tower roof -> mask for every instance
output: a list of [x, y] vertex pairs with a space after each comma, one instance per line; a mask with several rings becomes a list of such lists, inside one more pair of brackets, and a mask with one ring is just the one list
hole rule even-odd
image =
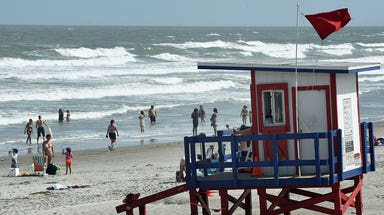
[[[349, 74], [368, 71], [379, 70], [380, 68], [380, 63], [374, 62], [344, 62], [322, 61], [313, 63], [303, 62], [298, 63], [297, 68], [297, 72], [324, 73], [336, 73]], [[227, 61], [218, 61], [216, 62], [198, 62], [198, 69], [225, 70], [242, 70], [249, 71], [278, 72], [296, 72], [296, 67], [295, 63], [263, 63], [244, 61], [229, 62]]]

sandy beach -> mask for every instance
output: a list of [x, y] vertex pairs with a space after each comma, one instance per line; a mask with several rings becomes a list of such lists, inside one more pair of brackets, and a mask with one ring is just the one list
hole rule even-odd
[[[175, 182], [175, 172], [178, 168], [178, 163], [183, 154], [183, 142], [157, 145], [145, 145], [136, 147], [120, 148], [111, 152], [107, 150], [74, 151], [73, 166], [73, 175], [65, 175], [65, 157], [58, 152], [54, 158], [54, 163], [59, 165], [61, 169], [56, 175], [43, 176], [11, 177], [7, 176], [10, 163], [10, 157], [1, 157], [0, 162], [2, 188], [0, 194], [0, 214], [108, 214], [116, 214], [115, 206], [120, 205], [126, 194], [130, 192], [138, 192], [145, 196], [173, 187], [180, 184]], [[384, 178], [384, 146], [376, 146], [376, 172], [371, 172], [365, 175], [363, 192], [364, 206], [364, 214], [384, 214], [384, 184], [381, 179]], [[188, 192], [147, 205], [147, 214], [190, 214]], [[19, 156], [20, 173], [32, 173], [32, 160], [31, 155]], [[70, 186], [81, 185], [89, 185], [89, 187], [83, 188], [59, 190], [46, 190], [53, 185], [58, 184]], [[256, 190], [253, 190], [253, 214], [258, 214], [258, 199]], [[209, 199], [212, 208], [219, 207], [218, 194]], [[375, 130], [375, 134], [382, 134], [383, 128], [381, 123]], [[314, 214], [310, 211], [300, 210], [292, 214]], [[354, 210], [350, 210], [347, 214], [354, 214]], [[243, 214], [243, 211], [238, 210], [238, 214]], [[216, 215], [221, 212], [211, 212]]]

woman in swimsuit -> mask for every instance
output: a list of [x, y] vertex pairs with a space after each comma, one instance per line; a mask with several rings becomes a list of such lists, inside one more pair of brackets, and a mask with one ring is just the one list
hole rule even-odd
[[46, 135], [46, 140], [44, 141], [42, 145], [44, 160], [46, 165], [51, 164], [52, 160], [52, 159], [54, 156], [54, 151], [53, 142], [51, 140], [51, 135], [49, 134]]
[[27, 134], [26, 144], [28, 144], [28, 141], [30, 145], [31, 143], [31, 138], [33, 131], [33, 120], [31, 119], [29, 119], [29, 121], [26, 125], [25, 127], [24, 134]]

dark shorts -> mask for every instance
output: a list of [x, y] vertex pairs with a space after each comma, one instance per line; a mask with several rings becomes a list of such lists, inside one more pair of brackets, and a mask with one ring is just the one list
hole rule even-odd
[[116, 140], [116, 133], [114, 132], [110, 133], [109, 134], [109, 138], [112, 140]]
[[150, 122], [156, 122], [156, 117], [154, 116], [150, 116]]
[[193, 120], [193, 128], [196, 129], [197, 128], [199, 123], [198, 124], [198, 120]]
[[43, 136], [44, 139], [45, 135], [45, 132], [44, 127], [38, 127], [37, 130], [37, 135], [38, 137]]

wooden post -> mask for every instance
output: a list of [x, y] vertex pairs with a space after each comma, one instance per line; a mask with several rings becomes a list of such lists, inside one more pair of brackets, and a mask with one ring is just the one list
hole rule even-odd
[[332, 192], [334, 195], [334, 214], [337, 215], [342, 215], [342, 200], [341, 195], [342, 195], [341, 191], [341, 187], [340, 182], [335, 183], [337, 184], [332, 185]]
[[246, 204], [245, 213], [247, 215], [252, 215], [252, 190], [250, 190], [250, 192], [246, 195], [245, 200], [245, 206]]
[[266, 188], [262, 187], [257, 189], [259, 197], [259, 203], [260, 211], [260, 215], [266, 215], [268, 214], [267, 207], [266, 192]]
[[143, 206], [139, 206], [139, 214], [142, 215], [146, 215], [146, 209], [145, 205], [141, 205]]
[[202, 214], [205, 215], [210, 215], [209, 210], [208, 192], [208, 189], [203, 189], [205, 190], [200, 189], [199, 194], [201, 197], [200, 201], [202, 205]]
[[363, 175], [359, 175], [354, 177], [354, 189], [359, 189], [357, 196], [356, 194], [355, 202], [356, 214], [358, 215], [362, 215], [363, 213], [363, 206], [362, 189], [358, 186], [362, 186], [363, 180]]
[[189, 190], [190, 199], [190, 203], [191, 215], [198, 215], [198, 209], [197, 207], [198, 203], [196, 194], [197, 194], [196, 190], [192, 189]]
[[226, 189], [219, 189], [219, 193], [221, 202], [221, 215], [228, 215], [228, 190]]

